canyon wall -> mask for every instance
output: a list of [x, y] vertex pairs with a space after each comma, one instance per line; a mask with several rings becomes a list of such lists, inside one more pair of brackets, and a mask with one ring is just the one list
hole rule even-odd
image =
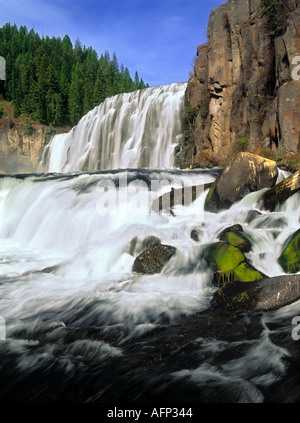
[[39, 161], [43, 145], [46, 141], [48, 128], [42, 125], [35, 125], [34, 132], [30, 134], [24, 133], [24, 128], [8, 128], [3, 125], [0, 129], [0, 173], [19, 173], [36, 171], [37, 165]]
[[272, 32], [269, 13], [262, 14], [262, 0], [230, 0], [211, 12], [208, 27], [208, 42], [198, 46], [193, 75], [188, 81], [187, 96], [187, 106], [185, 118], [185, 131], [181, 154], [177, 157], [182, 167], [200, 164], [204, 157], [212, 160], [215, 164], [220, 163], [233, 149], [236, 144], [246, 145], [250, 151], [260, 153], [263, 149], [280, 150], [289, 153], [298, 153], [300, 148], [300, 80], [300, 72], [297, 73], [295, 58], [300, 55], [300, 0], [285, 0], [281, 14], [279, 31]]

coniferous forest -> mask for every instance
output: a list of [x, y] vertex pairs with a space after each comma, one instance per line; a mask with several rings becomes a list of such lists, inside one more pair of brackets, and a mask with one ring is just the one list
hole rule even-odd
[[114, 95], [148, 87], [136, 72], [133, 80], [128, 70], [123, 64], [119, 65], [116, 53], [111, 56], [107, 50], [99, 59], [97, 52], [91, 47], [82, 46], [78, 39], [74, 46], [67, 34], [63, 39], [52, 37], [42, 37], [32, 29], [28, 31], [24, 25], [19, 28], [15, 25], [5, 24], [0, 30], [0, 55], [6, 59], [6, 81], [0, 81], [0, 94], [6, 100], [11, 101], [14, 106], [14, 117], [17, 118], [21, 114], [26, 114], [33, 120], [48, 125], [75, 125], [83, 115], [109, 97]]

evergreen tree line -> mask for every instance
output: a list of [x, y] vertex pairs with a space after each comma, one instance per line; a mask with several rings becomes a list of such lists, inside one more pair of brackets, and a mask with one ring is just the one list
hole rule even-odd
[[128, 68], [124, 68], [123, 63], [119, 66], [116, 53], [111, 57], [108, 51], [99, 58], [95, 50], [90, 47], [86, 48], [77, 39], [74, 46], [67, 34], [63, 39], [59, 38], [40, 37], [32, 28], [29, 32], [24, 25], [18, 29], [16, 25], [5, 24], [0, 30], [0, 55], [6, 59], [6, 80], [0, 84], [0, 95], [14, 104], [14, 118], [22, 114], [27, 114], [34, 120], [49, 125], [76, 124], [82, 116], [109, 97], [118, 94], [148, 87], [136, 72], [133, 80], [131, 77]]

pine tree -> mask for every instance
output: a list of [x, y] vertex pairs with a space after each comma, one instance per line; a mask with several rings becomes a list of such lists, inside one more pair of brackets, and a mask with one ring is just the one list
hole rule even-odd
[[144, 82], [139, 80], [138, 73], [133, 82], [127, 69], [123, 64], [119, 65], [116, 52], [113, 52], [112, 60], [107, 50], [99, 59], [97, 53], [91, 47], [87, 48], [77, 39], [73, 47], [70, 37], [66, 35], [62, 38], [40, 37], [32, 28], [29, 32], [24, 25], [19, 28], [15, 25], [5, 24], [0, 30], [0, 55], [6, 58], [6, 81], [0, 81], [0, 94], [7, 100], [12, 101], [14, 108], [14, 116], [18, 117], [23, 112], [30, 118], [45, 124], [76, 124], [83, 115], [110, 96], [124, 92], [130, 92], [136, 89], [144, 87]]
[[76, 124], [83, 115], [83, 73], [82, 64], [76, 63], [72, 72], [71, 82], [69, 96], [69, 108], [70, 120], [72, 124]]

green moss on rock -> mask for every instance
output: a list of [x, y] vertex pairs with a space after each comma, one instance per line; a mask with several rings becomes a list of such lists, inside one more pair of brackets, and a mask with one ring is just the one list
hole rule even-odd
[[219, 242], [209, 246], [205, 253], [205, 257], [210, 264], [214, 267], [214, 270], [219, 271], [226, 273], [234, 270], [239, 264], [245, 260], [245, 257], [241, 251], [237, 248], [225, 242]]
[[260, 280], [266, 277], [249, 263], [247, 262], [246, 258], [240, 249], [224, 241], [209, 245], [204, 251], [204, 258], [214, 272], [214, 278], [213, 283], [218, 286], [221, 286], [228, 282], [240, 281], [249, 282]]
[[246, 262], [242, 262], [234, 271], [234, 281], [249, 282], [257, 281], [266, 278], [266, 275], [265, 275], [256, 269], [250, 264]]
[[291, 237], [289, 237], [284, 246], [284, 248], [278, 260], [278, 262], [286, 273], [292, 274], [293, 273], [298, 273], [300, 270], [300, 229], [294, 233]]
[[[240, 233], [244, 230], [242, 228], [242, 231], [238, 230], [239, 231], [230, 230], [226, 230], [221, 233], [219, 237], [220, 240], [227, 242], [233, 246], [238, 248], [244, 253], [248, 253], [251, 249], [251, 244], [247, 237], [244, 234]], [[241, 225], [234, 225], [238, 227]]]

